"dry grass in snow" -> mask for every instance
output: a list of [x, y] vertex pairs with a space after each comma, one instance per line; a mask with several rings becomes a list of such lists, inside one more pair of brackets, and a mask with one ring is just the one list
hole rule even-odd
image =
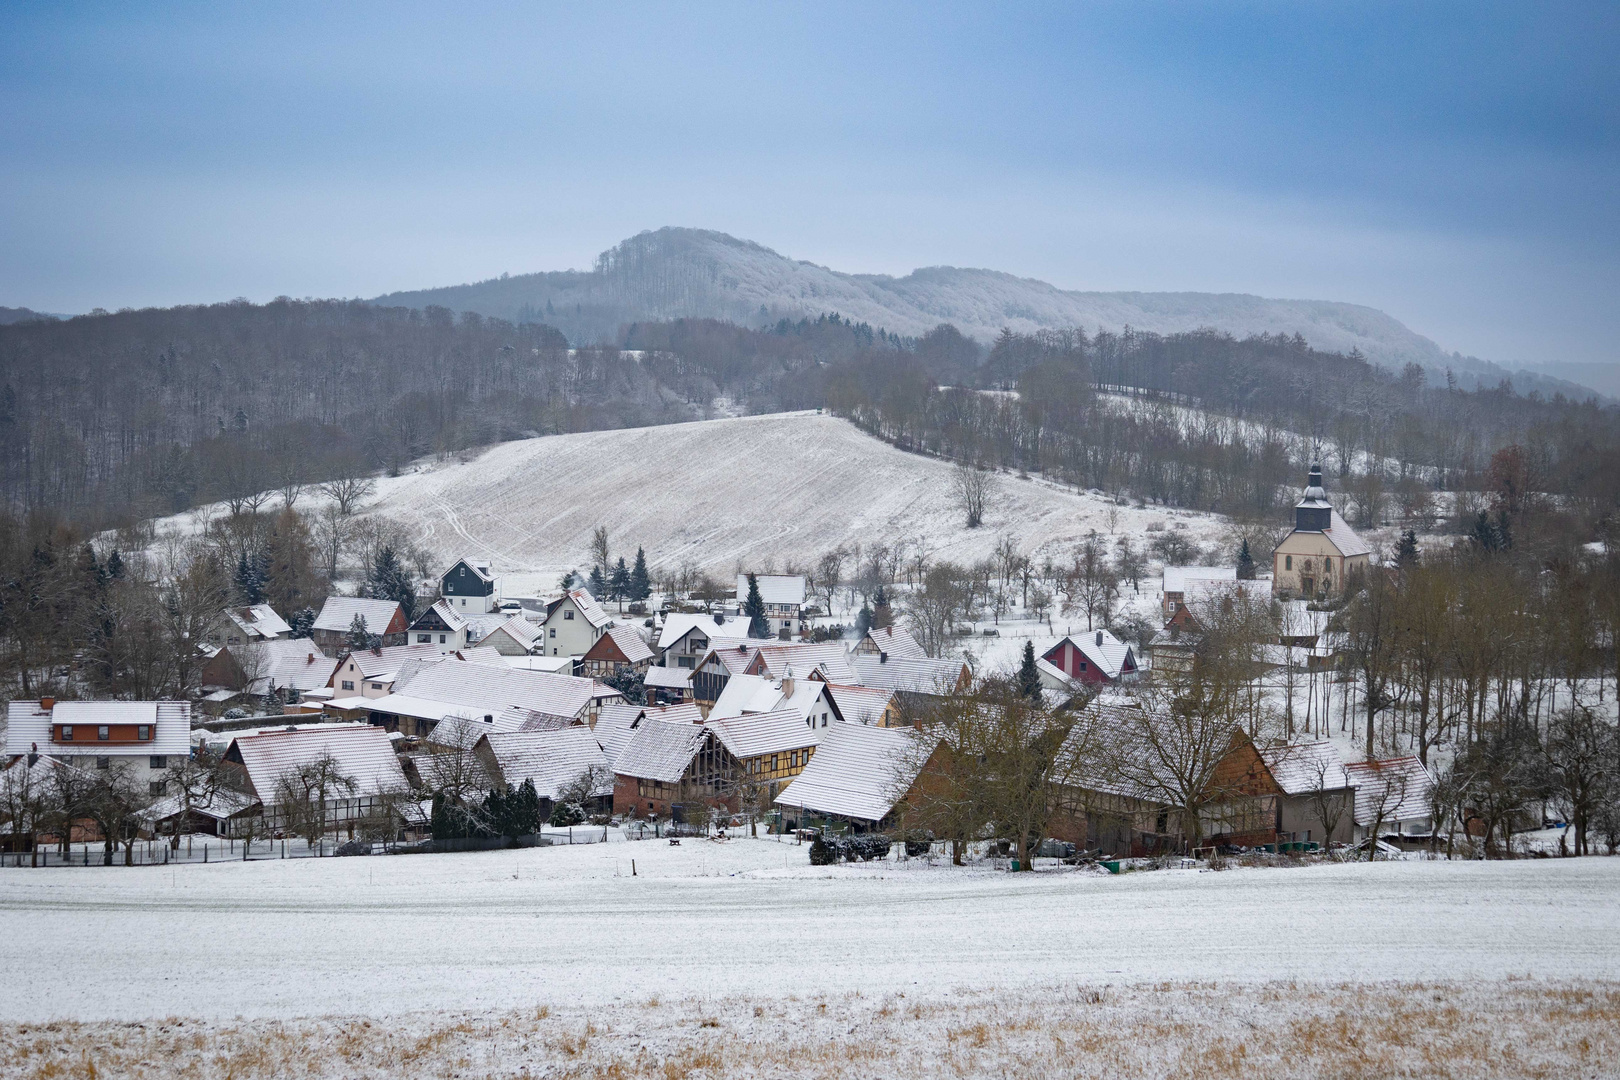
[[600, 1007], [544, 1005], [493, 1013], [423, 1014], [378, 1018], [13, 1025], [0, 1026], [0, 1074], [31, 1078], [80, 1077], [310, 1078], [341, 1077], [588, 1077], [660, 1080], [719, 1077], [927, 1077], [944, 1076], [1241, 1078], [1533, 1077], [1582, 1078], [1620, 1075], [1620, 983], [1490, 980], [1481, 982], [1357, 984], [1174, 984], [964, 993], [928, 1002], [897, 995], [790, 998], [657, 999]]

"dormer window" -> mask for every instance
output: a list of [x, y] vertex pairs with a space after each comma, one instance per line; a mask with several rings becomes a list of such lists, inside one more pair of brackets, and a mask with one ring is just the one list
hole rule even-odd
[[110, 737], [110, 730], [108, 726], [103, 725], [98, 727], [97, 734], [98, 741], [107, 741]]
[[137, 725], [137, 741], [150, 741], [151, 737], [151, 728], [147, 725]]
[[65, 742], [70, 742], [74, 740], [74, 729], [72, 725], [62, 725], [60, 739]]

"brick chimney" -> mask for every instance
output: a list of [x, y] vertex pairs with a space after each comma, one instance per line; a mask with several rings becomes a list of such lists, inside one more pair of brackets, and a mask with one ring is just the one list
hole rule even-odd
[[42, 711], [51, 712], [54, 708], [57, 700], [53, 697], [43, 697], [39, 700]]

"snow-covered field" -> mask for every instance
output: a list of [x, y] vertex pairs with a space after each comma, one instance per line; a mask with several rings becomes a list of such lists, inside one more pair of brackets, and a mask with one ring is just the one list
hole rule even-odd
[[618, 843], [468, 854], [232, 863], [185, 867], [0, 870], [0, 1021], [395, 1015], [423, 1010], [493, 1010], [701, 997], [907, 994], [910, 1000], [941, 1001], [963, 992], [1029, 993], [1048, 986], [1287, 981], [1319, 983], [1533, 978], [1613, 979], [1620, 970], [1620, 859], [1377, 863], [1215, 872], [1169, 871], [1121, 875], [1053, 868], [1025, 875], [913, 862], [811, 869], [806, 847], [761, 840]]
[[[941, 460], [903, 452], [828, 414], [790, 413], [518, 440], [490, 447], [468, 461], [422, 462], [398, 478], [383, 478], [367, 508], [418, 527], [424, 544], [447, 560], [465, 556], [486, 556], [503, 577], [503, 590], [553, 591], [560, 572], [589, 565], [588, 545], [595, 526], [606, 525], [615, 553], [631, 558], [642, 545], [654, 570], [691, 562], [723, 577], [744, 568], [806, 566], [836, 545], [923, 544], [939, 559], [971, 561], [988, 556], [1003, 533], [1018, 537], [1027, 553], [1046, 550], [1063, 560], [1090, 529], [1144, 534], [1149, 523], [1186, 524], [1189, 537], [1206, 544], [1221, 534], [1225, 519], [1212, 515], [1124, 506], [1035, 478], [1002, 475], [983, 528], [965, 529], [951, 492], [951, 466]], [[186, 528], [183, 516], [160, 523], [160, 528]]]

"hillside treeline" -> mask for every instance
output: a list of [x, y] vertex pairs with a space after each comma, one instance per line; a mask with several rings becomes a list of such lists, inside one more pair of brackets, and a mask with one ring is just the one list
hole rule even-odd
[[[723, 409], [758, 412], [823, 406], [901, 447], [1057, 479], [1134, 498], [1248, 516], [1272, 516], [1298, 482], [1302, 454], [1321, 454], [1360, 521], [1431, 514], [1436, 490], [1484, 491], [1493, 453], [1517, 445], [1530, 488], [1559, 495], [1589, 524], [1606, 516], [1620, 499], [1620, 412], [1593, 404], [1515, 394], [1509, 387], [1473, 392], [1427, 385], [1420, 370], [1390, 373], [1357, 356], [1320, 352], [1296, 337], [1086, 332], [1006, 333], [987, 349], [945, 325], [915, 340], [830, 315], [754, 330], [705, 318], [628, 324], [613, 345], [571, 350], [556, 329], [434, 309], [419, 311], [348, 302], [285, 300], [122, 312], [0, 328], [0, 498], [20, 512], [49, 511], [94, 528], [403, 465], [410, 459], [524, 436], [689, 420]], [[1447, 501], [1445, 511], [1465, 527], [1478, 499]]]
[[560, 333], [546, 326], [512, 324], [439, 310], [384, 309], [356, 302], [279, 300], [262, 306], [242, 303], [125, 312], [0, 327], [0, 498], [24, 512], [48, 511], [102, 526], [341, 476], [397, 467], [413, 458], [532, 434], [691, 418], [655, 380], [611, 351], [570, 351]]

